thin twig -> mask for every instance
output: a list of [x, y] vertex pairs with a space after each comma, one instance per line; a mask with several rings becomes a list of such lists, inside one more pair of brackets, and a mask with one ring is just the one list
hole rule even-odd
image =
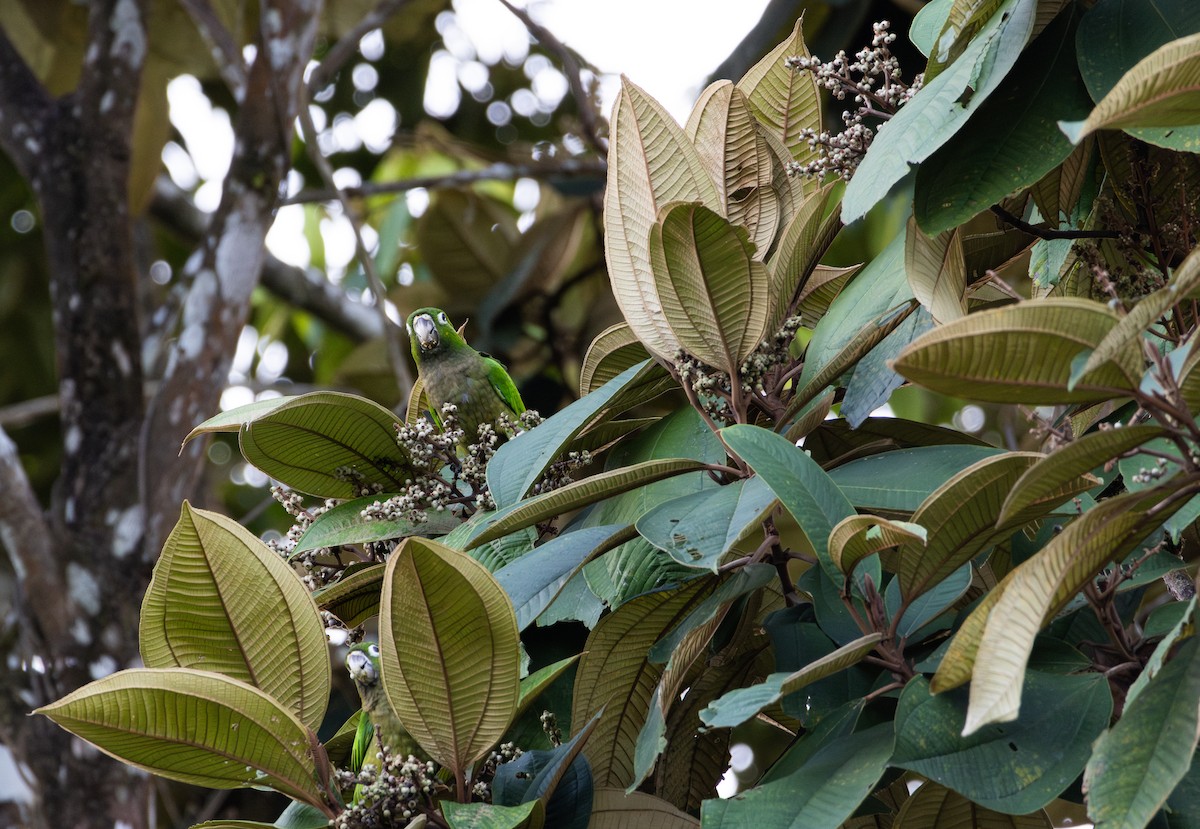
[[180, 0], [180, 4], [189, 16], [201, 36], [214, 51], [214, 60], [223, 79], [236, 100], [240, 102], [244, 96], [247, 80], [246, 67], [234, 37], [224, 25], [208, 0]]
[[1080, 239], [1111, 239], [1120, 237], [1117, 231], [1096, 230], [1055, 230], [1034, 225], [1027, 222], [998, 205], [992, 205], [990, 211], [1005, 222], [1017, 229], [1043, 240]]
[[310, 157], [328, 186], [335, 192], [345, 214], [353, 229], [359, 259], [367, 278], [368, 285], [375, 299], [375, 306], [380, 317], [389, 360], [399, 389], [399, 407], [405, 406], [413, 384], [413, 380], [396, 325], [391, 324], [386, 312], [386, 292], [376, 268], [374, 259], [367, 247], [363, 235], [363, 223], [349, 197], [334, 184], [333, 171], [329, 162], [320, 151], [315, 126], [312, 119], [306, 95], [298, 108], [298, 116]]
[[381, 0], [378, 5], [360, 20], [352, 29], [347, 32], [330, 48], [321, 62], [309, 76], [308, 87], [310, 98], [329, 84], [337, 72], [354, 53], [363, 37], [370, 32], [381, 27], [388, 19], [403, 9], [411, 0]]
[[575, 54], [551, 32], [533, 20], [527, 11], [516, 7], [506, 0], [499, 0], [507, 9], [523, 23], [533, 38], [560, 60], [571, 93], [576, 102], [584, 135], [589, 144], [602, 156], [607, 154], [608, 143], [599, 133], [598, 120], [592, 99], [584, 88], [581, 73], [581, 67]]
[[[538, 179], [602, 178], [608, 169], [604, 161], [597, 159], [565, 159], [551, 163], [538, 162], [518, 164], [503, 162], [479, 169], [458, 171], [450, 174], [418, 177], [388, 182], [368, 182], [358, 186], [343, 188], [340, 193], [352, 198], [404, 193], [416, 189], [446, 189], [487, 181], [525, 178]], [[333, 188], [317, 190], [307, 190], [282, 200], [282, 205], [339, 200], [339, 191]]]

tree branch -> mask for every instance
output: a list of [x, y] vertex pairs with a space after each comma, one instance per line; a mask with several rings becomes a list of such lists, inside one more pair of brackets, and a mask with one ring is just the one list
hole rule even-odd
[[[421, 188], [440, 189], [459, 187], [483, 181], [529, 178], [548, 181], [597, 179], [597, 187], [602, 186], [607, 167], [604, 161], [597, 159], [565, 159], [551, 164], [537, 162], [524, 164], [496, 163], [480, 169], [460, 171], [443, 175], [418, 177], [390, 182], [370, 182], [354, 187], [343, 188], [340, 192], [353, 198], [402, 193]], [[305, 190], [282, 201], [283, 205], [338, 200], [340, 191], [335, 189]]]
[[1055, 230], [1030, 224], [998, 205], [992, 205], [989, 210], [1006, 223], [1017, 229], [1043, 240], [1080, 239], [1092, 239], [1119, 238], [1119, 233], [1115, 231], [1093, 230]]
[[310, 99], [331, 82], [338, 71], [353, 55], [363, 37], [370, 32], [380, 27], [390, 18], [409, 4], [412, 0], [380, 0], [379, 4], [366, 15], [350, 30], [344, 34], [328, 51], [320, 63], [311, 73], [307, 86]]
[[41, 143], [38, 136], [44, 135], [43, 127], [53, 119], [55, 103], [17, 51], [4, 30], [0, 28], [0, 146], [13, 162], [22, 176], [36, 186]]
[[585, 140], [602, 156], [607, 156], [608, 142], [599, 134], [599, 121], [595, 108], [595, 103], [583, 85], [580, 64], [576, 54], [565, 45], [550, 31], [536, 22], [526, 10], [515, 7], [507, 0], [499, 0], [507, 9], [523, 23], [533, 38], [560, 60], [571, 93], [576, 102]]
[[26, 594], [37, 597], [29, 606], [36, 615], [41, 637], [51, 641], [66, 635], [68, 614], [63, 603], [65, 591], [55, 568], [52, 536], [47, 522], [20, 460], [16, 445], [0, 427], [0, 542], [6, 550], [14, 569], [19, 589]]
[[245, 95], [235, 119], [235, 153], [223, 187], [222, 200], [207, 229], [206, 236], [185, 270], [193, 282], [183, 309], [180, 337], [172, 348], [159, 392], [153, 398], [141, 440], [141, 487], [147, 498], [147, 548], [157, 550], [182, 500], [193, 493], [203, 473], [203, 441], [193, 442], [176, 458], [182, 438], [192, 426], [216, 412], [238, 339], [248, 315], [251, 295], [266, 261], [265, 238], [278, 202], [280, 186], [290, 166], [292, 128], [297, 110], [303, 70], [312, 53], [320, 11], [320, 0], [270, 0], [262, 4], [256, 58], [248, 73]]
[[375, 305], [383, 332], [388, 359], [399, 390], [399, 405], [403, 407], [413, 387], [413, 379], [396, 325], [389, 324], [386, 310], [387, 294], [375, 264], [374, 258], [368, 249], [363, 236], [363, 222], [349, 198], [335, 186], [332, 166], [321, 152], [317, 138], [317, 132], [305, 97], [299, 109], [299, 118], [309, 156], [328, 186], [334, 189], [345, 215], [353, 230], [358, 258], [367, 278], [367, 283], [375, 301]]
[[[354, 300], [314, 268], [305, 269], [286, 264], [268, 252], [265, 259], [261, 280], [263, 286], [284, 301], [312, 315], [358, 342], [362, 342], [383, 335], [381, 322], [373, 309]], [[207, 231], [210, 217], [197, 208], [185, 192], [163, 175], [156, 183], [154, 196], [149, 207], [150, 214], [190, 244], [197, 244]]]
[[178, 0], [192, 20], [199, 33], [213, 51], [213, 58], [224, 81], [237, 101], [241, 101], [244, 94], [247, 80], [245, 62], [234, 38], [222, 22], [208, 0]]

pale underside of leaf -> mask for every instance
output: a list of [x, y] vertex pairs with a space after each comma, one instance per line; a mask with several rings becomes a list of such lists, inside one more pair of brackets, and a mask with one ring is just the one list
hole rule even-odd
[[649, 234], [661, 207], [672, 201], [695, 201], [720, 211], [721, 205], [715, 188], [695, 150], [678, 125], [657, 102], [625, 78], [612, 113], [608, 176], [604, 213], [606, 257], [614, 296], [632, 330], [653, 353], [670, 360], [679, 346], [664, 318], [650, 267]]

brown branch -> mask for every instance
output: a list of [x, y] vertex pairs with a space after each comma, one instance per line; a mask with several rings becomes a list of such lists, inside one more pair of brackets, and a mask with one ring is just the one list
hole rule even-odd
[[183, 309], [180, 337], [172, 348], [160, 389], [153, 399], [141, 440], [141, 485], [147, 500], [147, 547], [156, 551], [183, 499], [192, 495], [203, 473], [203, 441], [194, 441], [176, 458], [182, 438], [192, 426], [215, 413], [237, 342], [248, 315], [251, 293], [258, 282], [266, 259], [265, 238], [278, 203], [280, 186], [290, 166], [292, 129], [297, 112], [303, 70], [312, 53], [321, 6], [319, 0], [263, 2], [256, 58], [248, 73], [245, 94], [235, 119], [235, 150], [218, 208], [196, 253], [189, 260], [184, 274], [193, 282]]
[[[267, 252], [261, 279], [262, 286], [291, 305], [312, 315], [358, 342], [362, 342], [382, 335], [383, 331], [379, 318], [371, 308], [350, 298], [343, 290], [329, 281], [324, 274], [313, 268], [306, 269], [286, 264]], [[187, 193], [164, 176], [156, 182], [154, 197], [149, 207], [150, 214], [180, 236], [191, 246], [204, 237], [209, 225], [209, 215], [197, 208]]]
[[1055, 230], [1034, 225], [1027, 222], [998, 205], [994, 205], [989, 208], [992, 213], [1008, 224], [1017, 229], [1043, 240], [1082, 239], [1111, 239], [1120, 237], [1117, 231], [1096, 230]]
[[0, 28], [0, 147], [10, 158], [22, 176], [36, 186], [43, 127], [53, 119], [55, 103], [13, 46], [4, 30]]
[[[568, 159], [551, 164], [541, 163], [512, 164], [508, 163], [497, 163], [481, 169], [465, 170], [443, 175], [418, 177], [388, 182], [370, 182], [354, 187], [341, 188], [340, 193], [352, 198], [402, 193], [421, 188], [430, 189], [454, 188], [485, 181], [526, 178], [543, 180], [603, 178], [607, 169], [605, 162], [595, 159]], [[332, 188], [316, 190], [307, 190], [282, 200], [283, 205], [339, 200], [339, 190]]]
[[410, 0], [380, 0], [377, 6], [366, 15], [350, 30], [344, 34], [328, 51], [320, 63], [311, 73], [307, 86], [310, 99], [331, 82], [338, 71], [353, 55], [363, 37], [374, 29], [378, 29], [389, 19], [409, 4]]
[[531, 36], [558, 59], [562, 65], [569, 89], [576, 102], [585, 139], [601, 156], [606, 156], [609, 143], [599, 134], [599, 124], [594, 102], [583, 86], [580, 63], [575, 53], [564, 44], [550, 31], [536, 22], [527, 11], [516, 7], [506, 0], [498, 1], [524, 24]]
[[0, 542], [13, 566], [19, 588], [26, 596], [37, 597], [28, 605], [36, 617], [41, 636], [52, 642], [66, 635], [70, 616], [63, 602], [65, 592], [58, 572], [54, 566], [54, 551], [50, 529], [20, 460], [16, 445], [0, 427]]
[[208, 0], [179, 0], [201, 36], [213, 51], [213, 58], [222, 77], [236, 100], [240, 101], [244, 95], [247, 79], [245, 62], [233, 36], [224, 25]]
[[332, 167], [320, 150], [317, 134], [305, 96], [299, 109], [299, 118], [309, 156], [327, 185], [334, 189], [346, 217], [352, 226], [358, 257], [374, 300], [384, 337], [388, 357], [399, 391], [398, 406], [404, 407], [414, 383], [397, 327], [389, 322], [386, 311], [387, 293], [375, 265], [375, 261], [365, 242], [363, 234], [363, 221], [349, 197], [336, 187]]

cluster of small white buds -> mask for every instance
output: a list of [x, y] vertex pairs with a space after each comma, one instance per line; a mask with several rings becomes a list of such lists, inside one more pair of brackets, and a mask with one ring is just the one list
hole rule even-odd
[[841, 50], [831, 61], [823, 62], [818, 57], [799, 55], [785, 58], [785, 64], [790, 70], [811, 72], [819, 86], [829, 91], [836, 100], [844, 101], [849, 97], [856, 108], [842, 112], [843, 130], [837, 133], [807, 129], [802, 130], [802, 136], [815, 153], [815, 158], [807, 163], [793, 162], [789, 165], [789, 173], [823, 178], [831, 174], [849, 180], [874, 138], [875, 130], [871, 125], [872, 120], [888, 119], [915, 94], [922, 84], [924, 76], [918, 75], [911, 84], [904, 83], [898, 61], [889, 48], [897, 36], [889, 31], [890, 25], [886, 20], [874, 24], [871, 45], [858, 51], [852, 58]]
[[358, 800], [338, 815], [332, 824], [336, 829], [383, 829], [404, 824], [396, 821], [407, 821], [432, 808], [436, 782], [436, 767], [432, 762], [422, 761], [412, 756], [386, 756], [383, 768], [377, 772], [372, 764], [366, 763], [358, 775], [339, 771], [337, 778], [338, 785], [344, 790], [360, 784]]

